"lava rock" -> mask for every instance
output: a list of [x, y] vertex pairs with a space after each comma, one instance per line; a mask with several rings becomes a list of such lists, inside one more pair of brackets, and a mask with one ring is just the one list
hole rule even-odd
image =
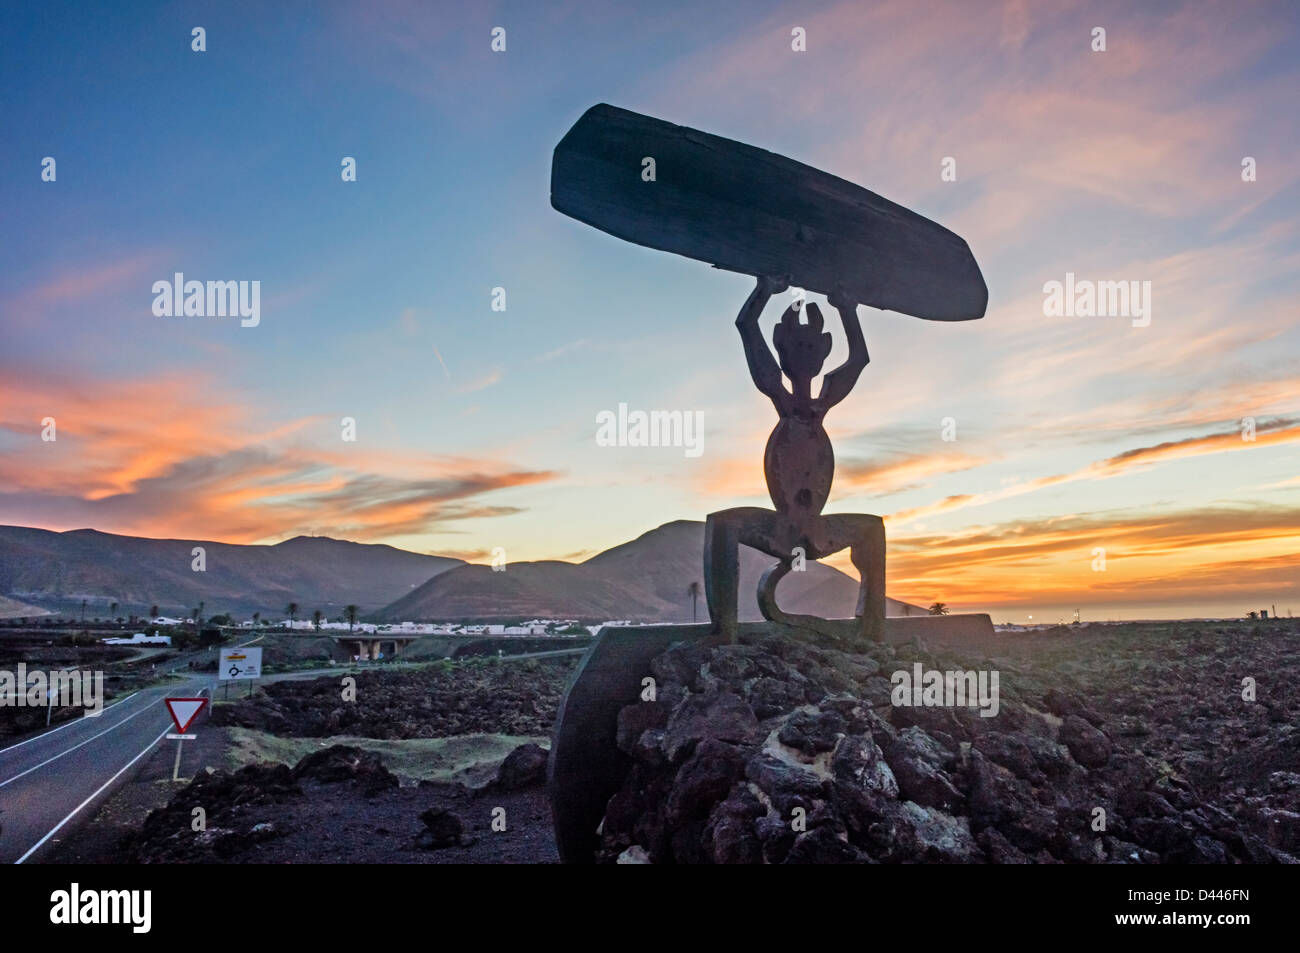
[[626, 753], [635, 756], [637, 752], [637, 746], [646, 731], [661, 731], [666, 727], [672, 709], [666, 702], [657, 700], [624, 706], [618, 713], [616, 740], [619, 748]]
[[[1300, 628], [1252, 639], [1238, 626], [1169, 648], [1167, 634], [1156, 624], [1112, 634], [1105, 626], [1013, 637], [1026, 651], [1009, 658], [927, 650], [918, 644], [844, 649], [802, 634], [797, 627], [742, 635], [740, 645], [673, 647], [650, 666], [660, 679], [658, 708], [620, 713], [618, 746], [633, 762], [625, 783], [607, 804], [598, 858], [608, 863], [640, 851], [654, 863], [944, 862], [1041, 863], [1295, 862], [1300, 851], [1300, 733], [1290, 730], [1300, 717], [1300, 689], [1282, 680], [1271, 687], [1266, 701], [1250, 706], [1192, 690], [1206, 681], [1230, 685], [1241, 671], [1279, 670], [1300, 656]], [[919, 663], [932, 670], [1001, 671], [999, 716], [985, 719], [976, 708], [893, 706], [888, 674]], [[1107, 831], [1091, 829], [1098, 806], [1107, 810]]]
[[725, 692], [688, 695], [674, 710], [664, 731], [663, 750], [668, 759], [674, 763], [690, 752], [699, 741], [709, 738], [736, 743], [741, 743], [751, 740], [757, 732], [758, 722], [754, 712], [744, 700], [733, 693]]
[[766, 814], [764, 806], [747, 786], [737, 785], [728, 797], [715, 808], [706, 827], [706, 837], [710, 844], [712, 862], [719, 864], [758, 864], [764, 862], [763, 845], [759, 837], [755, 821]]
[[897, 780], [880, 748], [871, 736], [845, 736], [840, 741], [831, 757], [831, 769], [836, 779], [868, 793], [889, 798], [897, 798], [899, 791]]
[[933, 807], [952, 813], [964, 806], [965, 797], [955, 786], [943, 766], [951, 760], [949, 753], [934, 739], [918, 727], [914, 726], [901, 731], [884, 749], [885, 758], [896, 780], [899, 796], [924, 807]]
[[792, 713], [786, 718], [779, 731], [778, 738], [781, 743], [809, 755], [834, 750], [838, 741], [845, 731], [844, 719], [835, 711], [802, 708]]
[[919, 861], [931, 863], [969, 863], [984, 859], [982, 853], [971, 832], [968, 818], [954, 816], [944, 811], [925, 807], [910, 801], [898, 802], [894, 818], [895, 826], [894, 856], [890, 859]]
[[506, 791], [513, 791], [544, 784], [547, 776], [547, 765], [549, 752], [535, 743], [526, 743], [517, 747], [508, 754], [499, 767], [495, 780], [496, 789]]
[[1092, 768], [1102, 767], [1109, 761], [1112, 751], [1111, 741], [1104, 734], [1081, 716], [1070, 714], [1063, 719], [1059, 735], [1061, 743], [1065, 744], [1076, 761], [1085, 767]]
[[1269, 845], [1289, 853], [1300, 851], [1300, 813], [1288, 810], [1266, 808], [1260, 812], [1260, 817], [1264, 824], [1267, 832]]
[[850, 864], [870, 862], [869, 858], [845, 839], [839, 836], [830, 827], [817, 827], [796, 835], [782, 863], [790, 864]]
[[398, 779], [385, 766], [377, 754], [350, 746], [334, 745], [304, 757], [293, 769], [293, 777], [297, 780], [312, 780], [324, 783], [356, 781], [366, 795], [373, 795], [399, 785]]
[[666, 805], [667, 820], [671, 825], [676, 826], [708, 815], [716, 803], [725, 798], [735, 782], [744, 776], [746, 759], [744, 752], [736, 746], [707, 737], [697, 745], [694, 752], [678, 772]]
[[448, 810], [440, 808], [431, 808], [421, 813], [420, 818], [426, 828], [418, 834], [416, 841], [416, 846], [423, 849], [440, 849], [460, 845], [465, 827], [462, 821]]

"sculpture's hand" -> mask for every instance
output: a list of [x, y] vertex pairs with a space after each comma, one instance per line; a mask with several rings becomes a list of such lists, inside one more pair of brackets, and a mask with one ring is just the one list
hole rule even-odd
[[842, 314], [856, 312], [857, 303], [847, 291], [842, 284], [837, 283], [835, 287], [827, 297], [828, 302]]

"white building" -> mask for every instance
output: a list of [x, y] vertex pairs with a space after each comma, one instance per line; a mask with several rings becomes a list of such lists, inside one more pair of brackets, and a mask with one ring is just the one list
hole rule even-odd
[[163, 636], [157, 635], [149, 636], [143, 633], [136, 633], [129, 637], [111, 637], [101, 639], [102, 644], [109, 645], [155, 645], [170, 646], [172, 641], [170, 636]]

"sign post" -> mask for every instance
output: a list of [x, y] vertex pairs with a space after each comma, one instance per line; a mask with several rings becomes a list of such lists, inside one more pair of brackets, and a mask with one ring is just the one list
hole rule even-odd
[[197, 715], [207, 704], [208, 699], [200, 697], [169, 697], [164, 700], [177, 730], [177, 733], [168, 733], [166, 737], [178, 741], [172, 781], [179, 781], [179, 774], [183, 741], [195, 739], [196, 735], [185, 732]]
[[[169, 734], [168, 738], [174, 738], [178, 741], [177, 745], [173, 771], [173, 781], [179, 781], [179, 773], [182, 751], [183, 739], [187, 736], [179, 735]], [[195, 736], [188, 736], [192, 738]]]

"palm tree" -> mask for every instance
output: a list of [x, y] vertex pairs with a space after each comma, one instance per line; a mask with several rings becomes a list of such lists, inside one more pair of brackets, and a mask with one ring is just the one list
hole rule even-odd
[[697, 602], [701, 592], [701, 584], [697, 581], [692, 581], [687, 588], [687, 594], [692, 600], [692, 621], [695, 622], [697, 617]]
[[299, 610], [299, 605], [295, 602], [290, 602], [285, 609], [286, 614], [289, 616], [291, 627], [296, 618], [296, 615]]
[[349, 632], [351, 633], [356, 622], [359, 609], [357, 605], [351, 604], [345, 607], [345, 615], [349, 623]]
[[313, 623], [315, 630], [319, 633], [321, 626], [323, 614], [319, 609], [313, 610]]
[[85, 614], [86, 610], [87, 600], [83, 599], [81, 604], [82, 616], [81, 621], [84, 626], [85, 620]]
[[157, 618], [160, 614], [158, 605], [155, 604], [150, 606], [150, 615], [151, 619]]
[[118, 605], [118, 601], [112, 601], [110, 605], [110, 618], [116, 618], [116, 616]]
[[934, 602], [929, 608], [929, 614], [934, 615], [945, 615], [949, 613], [949, 610], [945, 603], [941, 602]]
[[260, 612], [254, 612], [252, 616], [252, 620], [255, 628], [257, 627], [260, 621]]
[[1254, 610], [1248, 612], [1247, 618], [1253, 620], [1258, 619], [1258, 612]]

